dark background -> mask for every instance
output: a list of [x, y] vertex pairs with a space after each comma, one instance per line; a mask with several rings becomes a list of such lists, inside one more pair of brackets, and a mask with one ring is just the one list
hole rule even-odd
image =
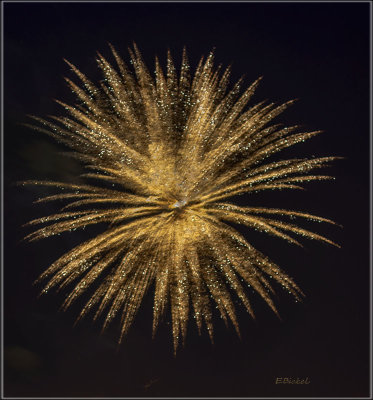
[[[4, 328], [5, 396], [173, 396], [286, 396], [369, 396], [369, 21], [369, 3], [182, 3], [178, 4], [120, 3], [5, 3], [4, 8], [4, 138], [5, 142], [4, 211]], [[242, 335], [242, 340], [216, 316], [215, 344], [211, 345], [206, 333], [199, 337], [194, 325], [190, 324], [186, 346], [173, 356], [169, 319], [164, 322], [155, 338], [151, 339], [152, 297], [147, 297], [125, 342], [117, 350], [118, 322], [100, 336], [100, 324], [88, 318], [73, 328], [81, 303], [64, 313], [57, 311], [66, 292], [37, 298], [40, 288], [31, 284], [50, 263], [95, 231], [70, 233], [30, 244], [20, 241], [29, 230], [21, 226], [28, 220], [57, 211], [57, 203], [32, 206], [31, 202], [51, 189], [16, 187], [13, 183], [28, 178], [73, 180], [81, 171], [79, 164], [58, 154], [61, 148], [48, 138], [21, 125], [28, 121], [26, 114], [42, 116], [64, 113], [51, 99], [57, 98], [73, 104], [74, 98], [61, 77], [74, 76], [62, 59], [67, 58], [95, 81], [100, 78], [94, 58], [97, 50], [112, 60], [107, 42], [111, 42], [128, 62], [127, 48], [133, 41], [138, 44], [148, 65], [152, 66], [155, 53], [164, 60], [168, 47], [179, 66], [182, 47], [186, 45], [192, 66], [196, 66], [200, 56], [216, 46], [216, 64], [233, 64], [232, 82], [244, 74], [247, 85], [263, 74], [264, 78], [253, 102], [268, 99], [279, 102], [294, 98], [301, 99], [276, 120], [292, 124], [302, 123], [306, 129], [323, 129], [325, 133], [276, 157], [321, 156], [335, 155], [347, 157], [324, 172], [337, 176], [335, 181], [307, 184], [307, 191], [262, 194], [238, 199], [242, 203], [303, 210], [336, 220], [343, 228], [318, 224], [314, 229], [342, 245], [341, 249], [303, 239], [304, 249], [296, 248], [278, 239], [244, 229], [247, 239], [294, 277], [307, 296], [303, 303], [296, 303], [278, 288], [278, 304], [281, 322], [257, 296], [252, 296], [257, 318], [254, 322], [240, 307], [238, 313]], [[274, 385], [277, 377], [310, 378], [310, 385]]]

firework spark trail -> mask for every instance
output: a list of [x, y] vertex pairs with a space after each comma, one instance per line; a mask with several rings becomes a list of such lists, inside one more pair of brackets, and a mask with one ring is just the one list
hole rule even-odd
[[229, 90], [230, 67], [223, 72], [213, 67], [213, 53], [201, 59], [193, 77], [184, 48], [179, 76], [169, 51], [165, 73], [156, 58], [155, 79], [151, 76], [136, 46], [130, 52], [134, 75], [111, 46], [117, 65], [117, 70], [99, 53], [97, 62], [105, 78], [97, 87], [71, 63], [66, 62], [81, 81], [82, 87], [65, 77], [67, 83], [79, 100], [79, 104], [72, 107], [58, 100], [71, 117], [50, 117], [49, 121], [31, 116], [39, 125], [31, 127], [49, 135], [72, 150], [69, 154], [84, 163], [88, 170], [82, 177], [94, 182], [87, 184], [73, 184], [45, 181], [29, 181], [23, 183], [61, 188], [62, 193], [45, 196], [36, 202], [64, 200], [68, 201], [57, 214], [35, 219], [28, 224], [47, 224], [27, 236], [27, 240], [36, 240], [102, 222], [108, 223], [108, 229], [96, 237], [80, 244], [57, 260], [38, 279], [50, 278], [43, 291], [56, 287], [60, 289], [75, 281], [75, 285], [62, 306], [67, 308], [97, 280], [100, 284], [81, 311], [78, 320], [96, 307], [95, 319], [105, 313], [104, 328], [121, 312], [121, 340], [128, 331], [145, 293], [154, 281], [154, 304], [153, 335], [169, 304], [171, 312], [174, 348], [175, 353], [180, 340], [185, 340], [189, 316], [193, 315], [200, 333], [204, 322], [213, 341], [212, 306], [214, 302], [226, 324], [230, 320], [239, 334], [232, 293], [236, 293], [248, 312], [254, 316], [245, 285], [252, 287], [277, 314], [271, 295], [275, 292], [268, 280], [269, 276], [300, 300], [303, 294], [293, 280], [275, 264], [257, 250], [241, 235], [224, 221], [245, 225], [300, 245], [291, 233], [338, 246], [329, 239], [276, 218], [303, 218], [311, 221], [333, 223], [331, 220], [300, 211], [258, 207], [241, 207], [222, 201], [234, 195], [265, 190], [301, 189], [300, 183], [331, 178], [325, 175], [310, 175], [310, 171], [326, 166], [337, 157], [302, 158], [263, 163], [273, 154], [315, 136], [320, 132], [300, 132], [297, 126], [284, 127], [269, 123], [294, 102], [279, 105], [260, 103], [247, 108], [261, 77], [240, 95], [242, 79]]

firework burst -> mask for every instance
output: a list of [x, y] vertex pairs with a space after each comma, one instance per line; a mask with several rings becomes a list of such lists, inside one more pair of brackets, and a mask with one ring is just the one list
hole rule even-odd
[[231, 321], [239, 333], [232, 294], [236, 294], [249, 313], [254, 316], [247, 292], [247, 286], [255, 290], [277, 314], [271, 295], [274, 291], [269, 282], [270, 277], [298, 299], [304, 295], [295, 282], [274, 263], [248, 243], [244, 237], [228, 223], [241, 224], [300, 245], [293, 234], [334, 244], [331, 240], [287, 222], [286, 218], [303, 218], [319, 222], [334, 223], [330, 220], [303, 212], [273, 208], [241, 207], [226, 201], [231, 196], [267, 190], [300, 189], [303, 182], [330, 179], [330, 176], [309, 174], [315, 170], [326, 165], [336, 157], [286, 159], [281, 161], [265, 162], [267, 158], [283, 149], [315, 136], [320, 132], [299, 132], [298, 126], [286, 127], [271, 124], [272, 120], [287, 108], [292, 102], [280, 105], [260, 103], [248, 108], [247, 104], [259, 83], [259, 79], [241, 93], [241, 80], [229, 89], [230, 70], [213, 69], [213, 54], [201, 59], [192, 77], [185, 49], [179, 75], [169, 52], [165, 73], [156, 58], [154, 78], [148, 70], [136, 46], [130, 52], [133, 74], [112, 47], [117, 66], [113, 68], [99, 53], [97, 62], [105, 77], [99, 86], [95, 85], [73, 65], [67, 62], [81, 82], [80, 86], [69, 79], [65, 79], [80, 101], [73, 107], [58, 101], [71, 116], [51, 117], [49, 121], [34, 117], [40, 124], [37, 129], [48, 134], [71, 149], [71, 154], [84, 163], [88, 170], [83, 176], [90, 183], [79, 184], [45, 181], [24, 182], [60, 188], [63, 192], [42, 198], [38, 202], [61, 200], [69, 201], [59, 213], [34, 220], [28, 224], [45, 224], [25, 238], [32, 241], [104, 222], [108, 227], [103, 233], [82, 243], [58, 259], [40, 276], [39, 280], [49, 279], [42, 292], [47, 292], [54, 287], [62, 288], [75, 283], [62, 306], [66, 309], [94, 283], [98, 286], [81, 311], [79, 319], [94, 309], [96, 318], [104, 313], [104, 328], [121, 313], [121, 341], [131, 325], [145, 293], [154, 283], [154, 305], [153, 334], [167, 308], [171, 310], [173, 339], [175, 352], [180, 339], [185, 339], [189, 315], [195, 319], [199, 332], [204, 324], [213, 339], [212, 305], [215, 305], [225, 322]]

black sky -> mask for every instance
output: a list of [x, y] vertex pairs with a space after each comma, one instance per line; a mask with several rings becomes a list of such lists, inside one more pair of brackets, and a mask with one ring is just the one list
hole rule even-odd
[[[5, 395], [18, 397], [87, 396], [205, 396], [284, 397], [369, 396], [369, 18], [369, 3], [10, 3], [4, 3], [4, 233], [4, 317]], [[68, 59], [94, 80], [100, 79], [95, 60], [96, 50], [110, 58], [108, 41], [128, 60], [127, 49], [135, 40], [148, 65], [153, 65], [154, 54], [164, 60], [168, 47], [178, 64], [185, 44], [192, 66], [196, 66], [200, 56], [215, 47], [216, 62], [233, 66], [232, 82], [244, 74], [247, 85], [263, 74], [264, 78], [253, 102], [268, 99], [279, 102], [295, 98], [300, 100], [277, 120], [291, 124], [302, 124], [307, 129], [323, 129], [325, 133], [278, 156], [345, 156], [325, 172], [337, 176], [334, 182], [309, 184], [303, 193], [286, 192], [241, 198], [241, 203], [305, 210], [337, 221], [343, 228], [319, 225], [316, 229], [341, 245], [341, 249], [304, 240], [305, 249], [296, 248], [283, 242], [249, 230], [244, 231], [248, 240], [294, 277], [306, 294], [304, 303], [295, 303], [279, 289], [277, 301], [282, 320], [278, 320], [265, 304], [253, 295], [257, 318], [255, 322], [242, 310], [238, 312], [243, 340], [237, 338], [232, 327], [226, 328], [220, 319], [216, 318], [215, 344], [211, 346], [206, 333], [199, 337], [194, 326], [190, 325], [186, 346], [173, 358], [169, 321], [165, 321], [153, 341], [151, 337], [152, 298], [147, 297], [125, 342], [117, 351], [118, 322], [101, 336], [99, 324], [88, 318], [73, 328], [80, 304], [65, 313], [57, 311], [65, 293], [37, 298], [40, 287], [31, 284], [51, 262], [95, 231], [78, 232], [29, 244], [20, 241], [29, 230], [21, 226], [28, 220], [57, 211], [55, 204], [31, 205], [48, 189], [15, 187], [14, 182], [29, 178], [74, 180], [81, 171], [79, 164], [58, 154], [60, 148], [49, 139], [22, 126], [27, 114], [42, 116], [64, 112], [52, 99], [57, 98], [73, 104], [74, 99], [63, 80], [63, 76], [74, 77], [62, 58]], [[275, 385], [276, 377], [310, 377], [310, 385]]]

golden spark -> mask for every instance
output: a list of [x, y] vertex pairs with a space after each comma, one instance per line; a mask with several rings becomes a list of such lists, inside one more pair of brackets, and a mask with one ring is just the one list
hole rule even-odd
[[89, 169], [82, 177], [90, 179], [86, 185], [47, 181], [33, 181], [23, 182], [60, 188], [64, 192], [45, 197], [36, 201], [69, 200], [58, 214], [32, 220], [29, 224], [47, 224], [25, 237], [31, 241], [105, 222], [108, 228], [97, 236], [80, 244], [54, 262], [38, 279], [50, 278], [43, 291], [56, 287], [63, 288], [75, 281], [75, 286], [64, 302], [63, 308], [67, 308], [95, 282], [99, 285], [80, 313], [78, 320], [95, 308], [95, 319], [104, 313], [103, 329], [120, 313], [121, 317], [120, 342], [128, 330], [147, 290], [154, 283], [153, 335], [166, 309], [170, 305], [174, 349], [185, 339], [189, 315], [194, 317], [199, 333], [204, 323], [212, 341], [213, 321], [212, 305], [216, 306], [226, 324], [230, 320], [239, 333], [232, 294], [236, 294], [250, 314], [255, 317], [247, 293], [247, 286], [256, 291], [277, 315], [271, 295], [274, 291], [270, 283], [271, 278], [300, 300], [304, 294], [294, 281], [273, 262], [255, 248], [228, 223], [241, 224], [300, 245], [291, 233], [338, 246], [329, 239], [285, 221], [299, 217], [314, 221], [334, 223], [328, 219], [302, 212], [275, 208], [241, 207], [226, 201], [229, 197], [266, 190], [301, 189], [300, 183], [332, 178], [324, 175], [312, 175], [308, 172], [325, 166], [337, 157], [301, 158], [264, 162], [273, 154], [317, 135], [320, 131], [298, 132], [298, 126], [285, 127], [269, 123], [293, 102], [280, 105], [260, 103], [250, 107], [246, 107], [260, 80], [256, 81], [240, 95], [242, 80], [229, 88], [230, 67], [224, 71], [213, 69], [213, 52], [205, 60], [202, 56], [193, 77], [184, 48], [179, 75], [169, 52], [165, 74], [156, 57], [154, 79], [135, 44], [130, 53], [133, 74], [111, 45], [117, 65], [115, 69], [99, 52], [97, 61], [105, 79], [96, 86], [72, 64], [68, 64], [82, 82], [80, 86], [66, 78], [68, 84], [79, 100], [79, 105], [71, 106], [58, 101], [69, 113], [69, 117], [51, 117], [49, 121], [33, 116], [42, 125], [37, 128], [73, 150], [72, 154]]

